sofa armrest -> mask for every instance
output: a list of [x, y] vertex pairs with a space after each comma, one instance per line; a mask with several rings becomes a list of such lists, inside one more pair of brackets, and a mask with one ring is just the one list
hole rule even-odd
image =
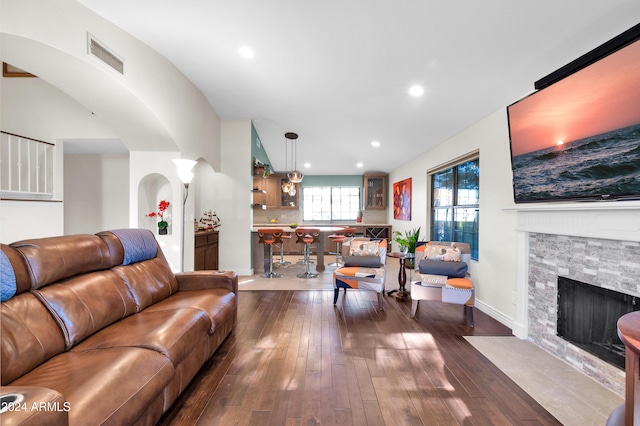
[[238, 281], [237, 274], [232, 271], [223, 271], [203, 270], [201, 271], [196, 271], [179, 273], [175, 274], [179, 287], [179, 291], [188, 291], [218, 288], [225, 288], [237, 294], [238, 292]]
[[2, 413], [0, 416], [2, 419], [2, 425], [35, 425], [39, 426], [46, 425], [59, 425], [68, 424], [68, 412], [74, 408], [66, 401], [62, 394], [52, 389], [40, 387], [20, 386], [2, 386], [0, 389], [0, 397], [6, 397], [11, 394], [21, 395], [22, 397], [13, 403], [9, 403], [7, 398], [1, 404]]

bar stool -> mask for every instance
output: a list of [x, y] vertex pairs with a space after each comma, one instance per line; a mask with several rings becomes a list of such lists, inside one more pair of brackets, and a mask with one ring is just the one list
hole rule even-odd
[[292, 239], [292, 236], [288, 233], [283, 231], [283, 232], [280, 238], [283, 240], [280, 244], [280, 259], [279, 261], [275, 263], [275, 265], [280, 266], [285, 266], [291, 264], [291, 262], [287, 261], [284, 260], [284, 240], [288, 240]]
[[[301, 265], [313, 264], [314, 263], [310, 258], [310, 251], [308, 251], [303, 248], [303, 255], [302, 259], [299, 259], [296, 264]], [[296, 243], [300, 244], [304, 244], [304, 237], [306, 234], [306, 230], [315, 228], [304, 228], [298, 227], [295, 233], [297, 238]], [[317, 238], [314, 242], [318, 242]]]
[[327, 237], [336, 243], [336, 257], [335, 262], [328, 265], [329, 266], [341, 267], [344, 266], [342, 259], [342, 244], [347, 237], [353, 237], [357, 231], [357, 228], [345, 227], [341, 230], [338, 230], [333, 234]]
[[266, 278], [278, 278], [282, 275], [273, 272], [273, 243], [282, 243], [281, 237], [283, 232], [282, 229], [276, 228], [264, 228], [256, 230], [259, 237], [259, 243], [265, 244], [269, 245], [269, 271], [262, 275]]
[[[313, 243], [317, 243], [319, 241], [320, 229], [314, 228], [299, 228], [295, 230], [298, 238], [297, 242], [301, 242], [305, 245], [303, 246], [304, 254], [304, 258], [308, 260], [310, 255], [310, 248]], [[297, 275], [298, 278], [317, 278], [319, 274], [315, 273], [311, 273], [309, 270], [309, 263], [311, 262], [307, 261], [305, 265], [305, 272]]]

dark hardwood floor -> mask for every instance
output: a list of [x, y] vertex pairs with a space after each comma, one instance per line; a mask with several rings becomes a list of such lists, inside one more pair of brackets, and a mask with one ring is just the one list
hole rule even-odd
[[510, 330], [480, 311], [475, 310], [475, 329], [466, 325], [462, 306], [422, 301], [415, 320], [410, 319], [410, 301], [398, 301], [392, 297], [385, 297], [385, 310], [379, 311], [374, 293], [353, 291], [340, 294], [337, 305], [333, 306], [333, 291], [242, 291], [239, 297], [239, 319], [237, 327], [214, 356], [201, 370], [185, 392], [160, 421], [160, 425], [355, 425], [556, 425], [560, 423], [468, 343], [462, 335], [511, 335]]

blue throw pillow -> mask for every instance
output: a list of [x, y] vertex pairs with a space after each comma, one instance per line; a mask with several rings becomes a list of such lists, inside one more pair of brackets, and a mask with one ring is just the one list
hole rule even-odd
[[119, 238], [124, 248], [124, 257], [122, 265], [127, 265], [156, 257], [157, 247], [157, 243], [155, 237], [150, 231], [143, 229], [119, 229], [110, 231]]
[[358, 267], [377, 268], [381, 267], [380, 257], [376, 255], [365, 255], [363, 256], [345, 256], [343, 260], [345, 267]]
[[3, 302], [9, 299], [15, 295], [17, 287], [15, 274], [12, 266], [8, 258], [4, 252], [0, 251], [0, 300]]
[[467, 271], [467, 264], [464, 262], [459, 262], [439, 261], [427, 259], [422, 259], [419, 264], [419, 272], [422, 274], [426, 274], [447, 276], [449, 278], [465, 278]]

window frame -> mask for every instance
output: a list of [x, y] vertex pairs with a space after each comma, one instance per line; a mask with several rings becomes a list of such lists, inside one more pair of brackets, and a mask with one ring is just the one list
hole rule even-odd
[[[357, 212], [361, 209], [362, 201], [362, 187], [355, 185], [317, 185], [313, 186], [308, 186], [302, 187], [301, 202], [303, 222], [330, 222], [351, 221], [355, 221], [357, 217]], [[318, 188], [328, 190], [329, 194], [329, 204], [330, 208], [329, 213], [329, 218], [311, 219], [306, 218], [306, 213], [307, 197], [304, 193], [308, 190], [313, 190]], [[334, 207], [337, 205], [334, 202], [334, 190], [340, 190], [340, 191], [344, 189], [357, 190], [357, 204], [350, 203], [356, 206], [354, 212], [354, 217], [344, 218], [334, 218]], [[313, 211], [309, 214], [313, 217]], [[354, 195], [346, 195], [352, 197]], [[343, 203], [337, 203], [341, 205]]]
[[[478, 261], [479, 255], [479, 225], [480, 203], [480, 159], [479, 152], [475, 151], [445, 164], [427, 171], [427, 176], [429, 183], [429, 230], [431, 240], [436, 241], [436, 235], [434, 235], [435, 222], [436, 218], [447, 222], [445, 229], [447, 234], [442, 241], [456, 241], [469, 242], [471, 249], [471, 259]], [[477, 192], [476, 203], [459, 204], [460, 189], [458, 180], [459, 166], [473, 161], [476, 161], [478, 170], [477, 177]], [[441, 199], [435, 197], [437, 174], [451, 171], [451, 187], [452, 193], [450, 197], [452, 204], [442, 205], [436, 205], [436, 202]], [[468, 221], [456, 220], [459, 214], [463, 213], [468, 215], [470, 210], [474, 220]], [[470, 230], [466, 227], [460, 229], [457, 223], [472, 223], [472, 229]], [[471, 241], [467, 238], [456, 238], [455, 235], [460, 232], [467, 235], [471, 235]], [[446, 219], [442, 219], [443, 215], [440, 213], [445, 213]]]

